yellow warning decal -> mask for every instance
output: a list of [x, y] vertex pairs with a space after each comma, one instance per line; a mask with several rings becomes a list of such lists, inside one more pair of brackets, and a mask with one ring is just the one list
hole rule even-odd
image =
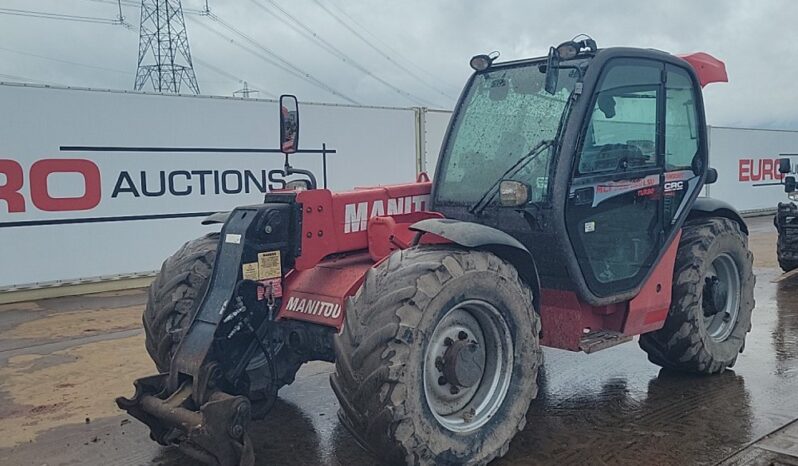
[[259, 280], [259, 266], [257, 262], [252, 262], [250, 263], [244, 263], [242, 266], [242, 271], [243, 279], [248, 280]]
[[281, 256], [280, 251], [269, 251], [269, 252], [258, 253], [259, 279], [261, 280], [277, 278], [281, 277], [282, 273], [281, 268]]

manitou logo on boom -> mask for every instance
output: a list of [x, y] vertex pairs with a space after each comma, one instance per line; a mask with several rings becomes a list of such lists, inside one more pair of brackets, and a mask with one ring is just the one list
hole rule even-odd
[[367, 230], [368, 219], [376, 217], [388, 215], [389, 216], [406, 214], [423, 211], [427, 208], [430, 198], [429, 194], [396, 198], [391, 198], [387, 199], [387, 208], [384, 200], [380, 199], [370, 202], [366, 201], [358, 203], [346, 204], [345, 211], [344, 233], [352, 233]]

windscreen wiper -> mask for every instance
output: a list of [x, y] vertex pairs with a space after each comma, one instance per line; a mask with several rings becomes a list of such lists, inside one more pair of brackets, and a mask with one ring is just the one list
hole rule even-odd
[[546, 149], [553, 145], [554, 139], [550, 140], [542, 140], [527, 153], [505, 171], [491, 186], [469, 210], [470, 213], [477, 215], [483, 211], [495, 197], [498, 191], [498, 187], [505, 178], [513, 175], [519, 171]]

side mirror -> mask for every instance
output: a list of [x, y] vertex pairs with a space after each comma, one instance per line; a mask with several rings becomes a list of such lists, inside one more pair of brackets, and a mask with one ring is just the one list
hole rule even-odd
[[559, 68], [558, 70], [559, 60], [558, 51], [554, 47], [550, 47], [546, 65], [545, 87], [545, 91], [550, 94], [554, 95], [556, 92], [559, 74]]
[[718, 178], [718, 173], [716, 169], [710, 167], [710, 168], [707, 169], [707, 172], [705, 180], [705, 184], [712, 184], [716, 182]]
[[281, 95], [279, 100], [280, 122], [280, 137], [281, 151], [286, 154], [294, 153], [297, 151], [299, 136], [299, 114], [297, 98], [293, 95]]
[[500, 205], [503, 207], [517, 207], [526, 205], [529, 199], [529, 187], [524, 183], [512, 180], [502, 180], [499, 187], [500, 201]]
[[791, 193], [796, 191], [796, 178], [793, 176], [788, 176], [784, 178], [784, 188], [786, 193]]
[[787, 174], [791, 172], [791, 162], [789, 158], [780, 158], [779, 161], [779, 167], [778, 169], [780, 174]]

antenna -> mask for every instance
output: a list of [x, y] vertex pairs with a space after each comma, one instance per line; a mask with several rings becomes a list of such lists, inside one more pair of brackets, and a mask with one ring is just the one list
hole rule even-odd
[[193, 67], [181, 0], [141, 0], [141, 18], [138, 66], [134, 88], [141, 91], [149, 82], [155, 92], [180, 93], [182, 87], [186, 86], [194, 95], [200, 92]]

